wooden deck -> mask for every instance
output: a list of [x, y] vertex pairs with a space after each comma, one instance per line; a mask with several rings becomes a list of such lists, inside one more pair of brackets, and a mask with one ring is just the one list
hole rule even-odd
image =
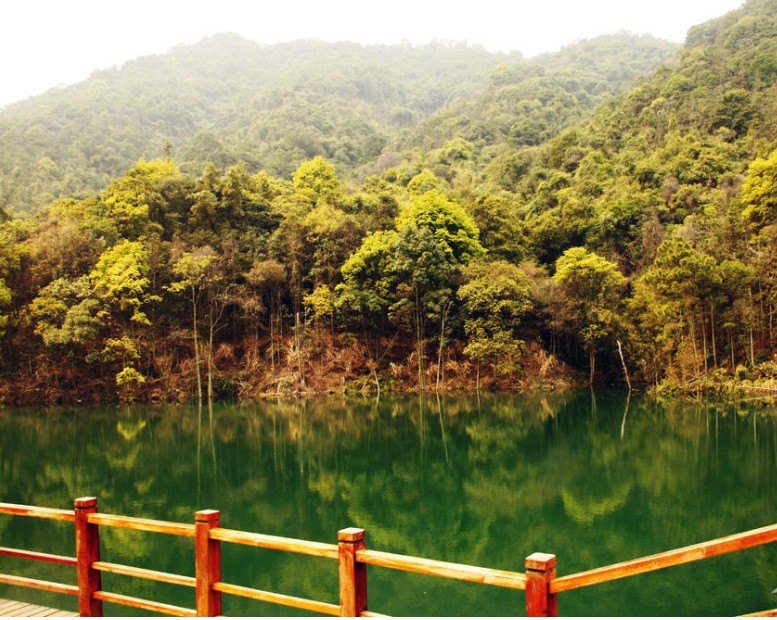
[[77, 613], [59, 610], [42, 606], [27, 603], [8, 600], [0, 598], [0, 617], [78, 617]]

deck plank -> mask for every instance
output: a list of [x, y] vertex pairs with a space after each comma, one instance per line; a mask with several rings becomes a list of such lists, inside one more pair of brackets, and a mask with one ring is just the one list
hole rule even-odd
[[14, 601], [8, 601], [13, 603], [7, 607], [3, 612], [2, 616], [15, 616], [15, 611], [22, 609], [27, 604], [22, 602]]
[[73, 612], [60, 610], [34, 604], [15, 601], [4, 599], [0, 599], [0, 617], [77, 617], [77, 614]]
[[30, 604], [21, 610], [19, 610], [15, 613], [20, 617], [33, 617], [37, 616], [41, 613], [45, 612], [48, 608], [44, 606]]

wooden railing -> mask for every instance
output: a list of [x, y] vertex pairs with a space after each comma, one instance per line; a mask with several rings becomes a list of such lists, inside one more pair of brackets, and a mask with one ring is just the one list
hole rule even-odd
[[[625, 562], [556, 578], [556, 556], [536, 552], [525, 559], [525, 574], [407, 556], [366, 549], [364, 529], [349, 528], [338, 531], [338, 545], [232, 530], [220, 527], [220, 512], [213, 510], [196, 511], [194, 525], [98, 513], [96, 497], [75, 499], [74, 511], [0, 503], [0, 514], [73, 522], [75, 526], [75, 558], [34, 551], [0, 547], [0, 555], [70, 566], [76, 568], [77, 586], [0, 573], [0, 583], [77, 596], [80, 616], [103, 616], [103, 601], [174, 616], [217, 616], [222, 614], [222, 595], [226, 594], [329, 615], [379, 617], [383, 615], [367, 610], [367, 565], [518, 590], [526, 590], [526, 611], [528, 616], [558, 616], [557, 593], [602, 583], [777, 541], [777, 524], [723, 538]], [[339, 580], [339, 605], [226, 583], [221, 580], [221, 542], [277, 550], [337, 560]], [[193, 538], [195, 550], [195, 577], [100, 561], [99, 527], [113, 527]], [[195, 608], [186, 608], [102, 590], [101, 575], [105, 572], [192, 588], [195, 592]], [[775, 615], [775, 610], [749, 615]]]

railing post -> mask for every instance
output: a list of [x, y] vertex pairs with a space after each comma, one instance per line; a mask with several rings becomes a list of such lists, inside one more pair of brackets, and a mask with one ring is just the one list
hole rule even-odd
[[97, 525], [88, 523], [88, 515], [98, 512], [96, 497], [82, 497], [74, 500], [75, 514], [75, 539], [77, 566], [77, 581], [79, 592], [79, 615], [83, 617], [101, 617], [103, 613], [102, 601], [94, 599], [94, 593], [101, 589], [101, 572], [92, 568], [92, 564], [100, 560], [99, 547], [99, 530]]
[[356, 552], [366, 548], [365, 537], [365, 529], [353, 528], [342, 529], [338, 533], [339, 580], [340, 586], [340, 616], [353, 617], [360, 616], [362, 612], [367, 610], [367, 565], [356, 560]]
[[221, 564], [220, 541], [210, 539], [210, 530], [220, 527], [220, 512], [215, 510], [203, 510], [195, 513], [196, 608], [197, 616], [220, 616], [222, 612], [222, 601], [221, 593], [213, 589], [213, 584], [221, 580]]
[[556, 561], [556, 555], [541, 553], [534, 553], [525, 559], [525, 564], [527, 581], [526, 588], [526, 606], [527, 616], [558, 616], [557, 595], [550, 592], [550, 582], [556, 575], [555, 565]]

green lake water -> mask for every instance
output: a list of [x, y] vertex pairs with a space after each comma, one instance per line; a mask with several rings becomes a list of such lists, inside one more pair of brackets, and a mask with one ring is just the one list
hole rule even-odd
[[[79, 496], [96, 495], [102, 512], [194, 523], [195, 509], [219, 509], [223, 527], [336, 543], [337, 530], [351, 526], [366, 528], [368, 548], [522, 572], [524, 557], [536, 551], [556, 554], [558, 573], [562, 575], [777, 523], [777, 410], [730, 404], [669, 404], [615, 392], [582, 392], [528, 396], [436, 397], [371, 400], [320, 400], [207, 407], [0, 409], [0, 501], [66, 508]], [[561, 615], [736, 615], [777, 607], [777, 543], [559, 595]], [[392, 615], [524, 615], [523, 592], [369, 567], [369, 609]], [[338, 600], [336, 561], [223, 544], [223, 581], [337, 604]], [[193, 576], [193, 540], [103, 527], [101, 531], [101, 559]], [[72, 524], [0, 515], [0, 545], [73, 555]], [[103, 589], [193, 607], [191, 589], [105, 574]], [[0, 557], [0, 572], [74, 583], [73, 569]], [[294, 615], [294, 609], [224, 596], [225, 615]], [[0, 596], [75, 610], [75, 598], [0, 585]], [[135, 610], [106, 604], [108, 615], [133, 614]]]

